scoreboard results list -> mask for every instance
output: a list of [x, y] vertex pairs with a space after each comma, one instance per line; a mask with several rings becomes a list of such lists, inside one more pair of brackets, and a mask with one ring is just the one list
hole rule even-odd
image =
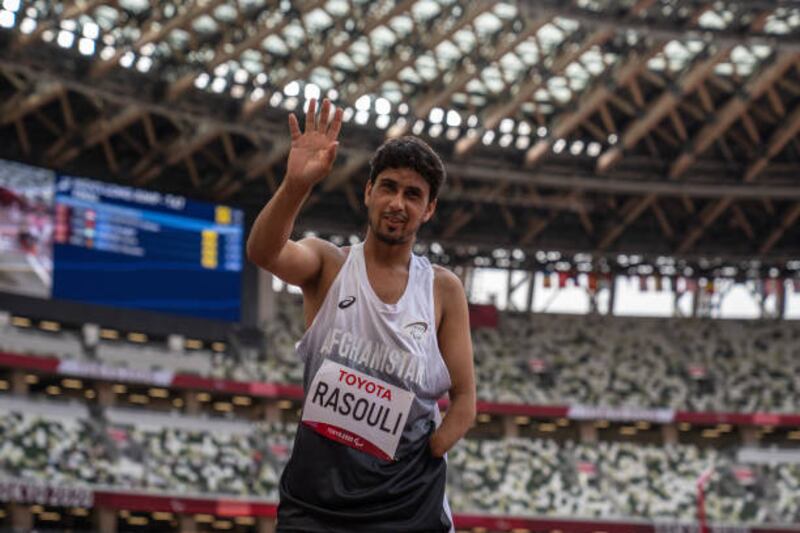
[[53, 297], [104, 305], [178, 313], [232, 321], [239, 320], [243, 242], [243, 212], [226, 206], [189, 200], [181, 196], [60, 175], [56, 183], [54, 252], [56, 265]]

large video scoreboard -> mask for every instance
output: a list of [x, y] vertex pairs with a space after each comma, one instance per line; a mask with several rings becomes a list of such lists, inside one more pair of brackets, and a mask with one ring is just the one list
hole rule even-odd
[[[243, 246], [243, 212], [227, 206], [189, 200], [185, 197], [70, 176], [58, 175], [50, 179], [55, 194], [50, 194], [46, 217], [41, 205], [36, 205], [37, 220], [50, 229], [36, 234], [37, 243], [16, 246], [17, 239], [24, 244], [31, 240], [28, 222], [7, 227], [9, 241], [18, 249], [9, 271], [30, 270], [29, 280], [36, 280], [37, 265], [51, 265], [52, 280], [40, 275], [39, 285], [48, 285], [53, 298], [120, 307], [182, 314], [232, 321], [239, 321]], [[32, 217], [33, 204], [20, 193], [12, 190], [8, 194], [20, 199], [0, 208], [0, 221], [4, 210], [7, 220], [26, 220]], [[0, 168], [6, 163], [18, 173], [19, 165], [0, 161]], [[7, 283], [23, 279], [18, 275]], [[19, 235], [12, 235], [15, 226]], [[26, 293], [23, 287], [16, 292]]]

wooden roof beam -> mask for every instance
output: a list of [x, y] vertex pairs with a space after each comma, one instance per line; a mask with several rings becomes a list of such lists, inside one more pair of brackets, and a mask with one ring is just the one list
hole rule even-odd
[[[301, 68], [296, 68], [296, 62], [290, 63], [286, 71], [286, 75], [281, 77], [280, 80], [305, 79], [313, 70], [319, 66], [327, 66], [332, 58], [339, 53], [348, 51], [353, 43], [352, 39], [348, 38], [336, 45], [334, 40], [329, 41], [320, 56], [314, 59], [313, 63], [306, 65]], [[379, 16], [367, 19], [364, 27], [362, 31], [365, 36], [369, 36], [376, 28], [386, 25], [390, 21], [397, 16], [410, 10], [417, 0], [403, 0], [395, 3], [393, 7]]]
[[32, 93], [25, 95], [18, 93], [20, 97], [11, 97], [0, 109], [0, 125], [6, 125], [21, 119], [27, 115], [50, 103], [61, 96], [65, 92], [65, 88], [61, 83], [55, 82], [46, 82], [35, 85]]
[[[685, 29], [675, 25], [672, 20], [646, 20], [639, 17], [630, 17], [611, 9], [600, 12], [576, 6], [574, 1], [567, 4], [560, 0], [523, 0], [521, 9], [528, 17], [558, 16], [574, 20], [586, 28], [609, 29], [621, 33], [632, 31], [656, 40], [675, 40], [684, 41], [692, 39], [713, 41], [720, 47], [743, 45], [750, 46], [762, 44], [781, 50], [800, 52], [800, 40], [796, 34], [790, 34], [783, 36], [764, 32], [758, 25], [758, 20], [754, 20], [751, 31], [743, 32], [737, 27], [726, 28], [717, 30], [709, 28]], [[709, 2], [700, 7], [704, 10], [713, 9], [713, 3]], [[696, 12], [692, 18], [700, 17]]]
[[596, 248], [600, 251], [606, 250], [625, 230], [631, 224], [656, 200], [656, 194], [649, 194], [643, 198], [639, 197], [631, 198], [621, 210], [623, 217], [621, 221], [611, 227], [602, 235], [597, 244]]
[[83, 14], [93, 11], [96, 7], [102, 4], [109, 3], [107, 0], [77, 0], [69, 2], [62, 12], [60, 18], [56, 19], [40, 20], [35, 28], [31, 33], [27, 34], [18, 33], [16, 39], [12, 42], [11, 47], [14, 51], [19, 51], [23, 48], [40, 39], [46, 31], [58, 26], [61, 21], [73, 19], [78, 17]]
[[73, 139], [80, 142], [71, 145], [69, 136], [53, 144], [46, 152], [53, 165], [59, 167], [63, 166], [74, 159], [84, 151], [91, 148], [104, 141], [119, 131], [128, 127], [145, 115], [145, 111], [135, 106], [130, 106], [123, 109], [112, 116], [103, 116], [94, 120], [82, 128]]
[[760, 157], [749, 165], [746, 170], [743, 179], [746, 182], [751, 182], [755, 180], [760, 173], [764, 170], [771, 159], [780, 152], [791, 139], [797, 134], [800, 129], [800, 105], [797, 105], [785, 120], [773, 132]]
[[793, 226], [798, 219], [800, 219], [800, 203], [795, 203], [786, 213], [782, 219], [779, 226], [773, 230], [763, 243], [759, 249], [759, 254], [764, 255], [768, 253], [777, 243], [788, 229]]
[[359, 151], [348, 155], [347, 159], [343, 165], [333, 171], [321, 184], [321, 191], [326, 193], [334, 190], [340, 187], [351, 179], [353, 175], [366, 165], [371, 157], [371, 153], [367, 151]]
[[[333, 45], [333, 39], [325, 48], [322, 54], [310, 64], [298, 69], [296, 60], [289, 63], [285, 75], [272, 80], [275, 85], [291, 79], [306, 79], [316, 67], [328, 65], [331, 59], [338, 54], [347, 51], [354, 43], [353, 39], [348, 38], [337, 45]], [[410, 10], [416, 0], [404, 0], [396, 4], [391, 10], [376, 18], [369, 19], [363, 31], [364, 35], [368, 35], [376, 28], [386, 24], [393, 18]], [[242, 117], [247, 118], [251, 116], [257, 111], [267, 105], [271, 94], [265, 94], [256, 99], [245, 102], [242, 111]]]
[[[219, 65], [238, 58], [248, 49], [256, 48], [271, 34], [278, 34], [295, 19], [289, 17], [283, 17], [273, 26], [264, 25], [256, 28], [254, 32], [238, 43], [224, 43], [219, 47], [212, 60], [204, 66], [204, 71], [213, 72]], [[195, 71], [186, 74], [172, 83], [165, 92], [167, 100], [175, 100], [192, 87], [196, 78], [200, 75], [201, 71]], [[324, 5], [326, 0], [314, 0], [304, 5], [312, 10]], [[228, 45], [234, 46], [230, 51], [222, 52]]]
[[680, 177], [692, 166], [699, 156], [709, 148], [713, 143], [717, 139], [727, 131], [733, 123], [745, 113], [752, 102], [756, 100], [800, 58], [800, 54], [787, 52], [780, 54], [770, 65], [765, 65], [759, 73], [748, 80], [741, 91], [731, 96], [728, 100], [713, 116], [713, 120], [709, 120], [686, 146], [681, 154], [670, 167], [669, 176], [672, 180]]
[[[196, 19], [210, 12], [224, 2], [224, 0], [199, 0], [194, 3], [193, 8], [189, 8], [183, 13], [174, 17], [162, 24], [149, 24], [150, 29], [144, 33], [130, 46], [119, 47], [111, 57], [105, 60], [98, 58], [89, 69], [90, 76], [97, 77], [104, 75], [112, 68], [117, 65], [122, 56], [130, 51], [137, 52], [146, 44], [163, 41], [173, 30], [184, 28]], [[141, 27], [147, 27], [149, 23], [145, 22]]]
[[141, 186], [155, 179], [167, 168], [189, 157], [195, 152], [221, 135], [222, 129], [216, 125], [201, 124], [193, 135], [187, 138], [183, 136], [164, 147], [157, 147], [144, 156], [133, 169], [132, 174], [136, 177], [135, 184]]
[[619, 143], [604, 152], [598, 159], [596, 168], [599, 173], [607, 172], [624, 157], [624, 152], [634, 146], [672, 110], [676, 107], [683, 97], [697, 88], [702, 81], [710, 74], [718, 63], [728, 57], [733, 46], [723, 46], [708, 57], [695, 61], [680, 77], [674, 89], [670, 88], [662, 93], [654, 102], [647, 106], [647, 111], [644, 116], [630, 124], [622, 135]]
[[[502, 119], [512, 115], [540, 89], [550, 78], [540, 73], [521, 85], [509, 101], [497, 105], [485, 111], [485, 118], [482, 128], [489, 129], [496, 127]], [[559, 75], [570, 64], [592, 47], [606, 42], [613, 36], [613, 32], [606, 30], [592, 33], [579, 46], [574, 47], [567, 43], [563, 50], [554, 60], [547, 73], [551, 76]], [[466, 154], [479, 142], [481, 135], [470, 137], [463, 137], [455, 144], [455, 154], [462, 156]]]
[[[446, 102], [457, 92], [463, 89], [469, 81], [475, 78], [478, 71], [476, 67], [470, 63], [469, 66], [465, 63], [449, 82], [444, 83], [444, 80], [440, 79], [442, 87], [430, 91], [421, 96], [418, 103], [411, 105], [417, 117], [421, 118], [427, 116], [433, 107], [440, 106]], [[498, 61], [533, 36], [543, 26], [547, 23], [547, 19], [530, 22], [524, 30], [517, 34], [511, 32], [507, 33], [511, 38], [503, 40], [493, 51], [491, 57], [487, 59], [491, 63]]]
[[[479, 0], [474, 2], [470, 2], [466, 12], [455, 21], [445, 16], [432, 33], [421, 44], [428, 50], [433, 50], [440, 44], [464, 27], [471, 23], [479, 16], [494, 7], [494, 2], [486, 0]], [[414, 53], [408, 55], [405, 59], [395, 58], [390, 65], [381, 72], [377, 78], [369, 79], [362, 85], [357, 85], [355, 89], [346, 93], [343, 100], [348, 102], [356, 93], [367, 94], [376, 91], [387, 81], [395, 79], [403, 69], [415, 63], [418, 58]], [[454, 3], [451, 9], [459, 4]]]
[[700, 213], [698, 221], [689, 231], [676, 249], [677, 253], [685, 253], [690, 249], [705, 232], [708, 227], [722, 215], [727, 208], [731, 205], [732, 201], [731, 197], [726, 197], [711, 203]]
[[[776, 155], [797, 133], [800, 128], [800, 105], [797, 105], [791, 113], [779, 127], [774, 131], [763, 152], [762, 156], [748, 166], [743, 177], [744, 182], [749, 183], [754, 182], [767, 165], [770, 159]], [[701, 215], [699, 223], [689, 231], [684, 239], [679, 245], [677, 251], [683, 253], [689, 250], [704, 233], [707, 228], [732, 204], [734, 198], [726, 196], [711, 204]]]
[[616, 90], [626, 85], [645, 69], [649, 60], [662, 50], [667, 42], [660, 42], [643, 54], [632, 51], [622, 64], [615, 66], [610, 84], [604, 79], [598, 79], [591, 89], [580, 97], [576, 109], [558, 116], [549, 130], [547, 136], [537, 141], [535, 145], [527, 151], [525, 161], [528, 166], [533, 166], [540, 162], [546, 154], [548, 154], [555, 140], [566, 137], [596, 112], [603, 109], [606, 103]]
[[[479, 74], [478, 68], [472, 61], [464, 61], [446, 84], [440, 76], [439, 83], [431, 82], [433, 88], [413, 100], [410, 106], [416, 118], [425, 118], [434, 107], [441, 106], [448, 102], [456, 92], [463, 90], [466, 85]], [[543, 20], [529, 23], [525, 30], [516, 34], [512, 32], [502, 32], [508, 36], [492, 53], [492, 57], [487, 60], [491, 63], [496, 62], [535, 34], [547, 21]], [[412, 121], [408, 121], [403, 125], [395, 125], [387, 131], [386, 138], [399, 137], [406, 134], [411, 126]], [[464, 57], [469, 60], [469, 55]]]

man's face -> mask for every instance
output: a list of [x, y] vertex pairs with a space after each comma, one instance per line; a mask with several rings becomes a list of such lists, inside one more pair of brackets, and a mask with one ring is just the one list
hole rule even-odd
[[381, 241], [388, 244], [403, 244], [413, 239], [421, 225], [429, 220], [435, 211], [436, 200], [429, 202], [430, 187], [427, 181], [415, 171], [407, 168], [386, 169], [377, 176], [374, 183], [368, 181], [365, 192], [365, 203], [368, 209], [368, 218], [371, 231]]

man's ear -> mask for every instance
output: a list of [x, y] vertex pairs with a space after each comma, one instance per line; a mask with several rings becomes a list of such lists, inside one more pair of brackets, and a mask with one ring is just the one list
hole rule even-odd
[[372, 185], [372, 181], [368, 179], [365, 186], [364, 195], [364, 200], [365, 204], [367, 204], [370, 196], [371, 195]]
[[435, 212], [438, 200], [438, 198], [436, 198], [427, 204], [425, 212], [423, 216], [423, 223], [428, 222]]

